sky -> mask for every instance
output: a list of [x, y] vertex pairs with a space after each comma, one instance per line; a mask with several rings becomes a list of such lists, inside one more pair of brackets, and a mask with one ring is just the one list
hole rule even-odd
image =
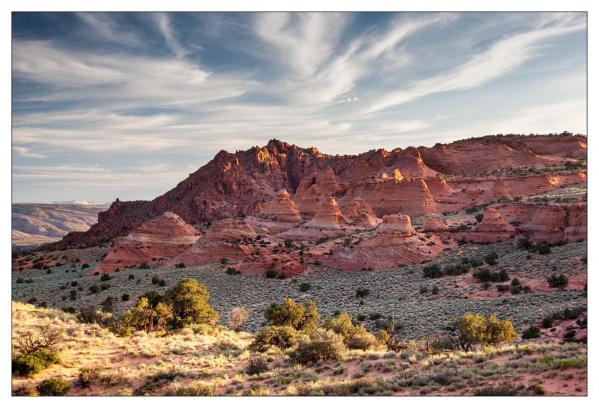
[[422, 146], [496, 133], [543, 133], [567, 131], [586, 134], [586, 13], [12, 13], [12, 160], [13, 202], [46, 202], [76, 200], [104, 202], [153, 198], [169, 190], [223, 149], [232, 152], [262, 145], [274, 138], [332, 154], [353, 154], [379, 148]]

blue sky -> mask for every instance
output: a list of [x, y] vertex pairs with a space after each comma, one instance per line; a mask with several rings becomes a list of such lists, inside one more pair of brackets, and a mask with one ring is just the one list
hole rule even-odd
[[325, 153], [357, 153], [381, 147], [431, 146], [438, 142], [496, 133], [586, 132], [586, 13], [82, 13], [14, 13], [12, 54], [13, 118], [13, 202], [47, 202], [81, 199], [105, 203], [116, 199], [151, 199], [169, 189], [212, 158], [220, 149], [234, 151], [265, 144], [274, 137], [306, 147], [315, 146]]

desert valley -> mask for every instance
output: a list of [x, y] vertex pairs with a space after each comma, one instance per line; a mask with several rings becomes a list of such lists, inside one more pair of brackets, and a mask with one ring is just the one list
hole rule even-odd
[[59, 241], [39, 239], [32, 250], [12, 253], [13, 330], [13, 395], [587, 395], [587, 136], [565, 133], [542, 135], [497, 135], [471, 138], [434, 146], [373, 150], [357, 155], [331, 155], [277, 140], [240, 152], [223, 151], [169, 191], [150, 201], [115, 201], [106, 209], [96, 208], [97, 222], [87, 228], [73, 228]]

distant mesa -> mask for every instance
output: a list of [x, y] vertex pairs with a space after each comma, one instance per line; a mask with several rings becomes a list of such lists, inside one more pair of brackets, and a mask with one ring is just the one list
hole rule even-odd
[[106, 205], [106, 203], [100, 202], [92, 202], [84, 200], [71, 200], [69, 201], [56, 201], [52, 202], [52, 204], [59, 205], [72, 205], [91, 206], [102, 206]]

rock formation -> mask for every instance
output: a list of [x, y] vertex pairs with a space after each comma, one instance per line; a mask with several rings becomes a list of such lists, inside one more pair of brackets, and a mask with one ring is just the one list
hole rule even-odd
[[307, 224], [312, 227], [329, 228], [337, 228], [348, 223], [346, 218], [341, 212], [335, 198], [331, 197], [325, 198], [327, 197], [322, 196], [320, 202], [319, 208], [316, 214]]
[[318, 211], [320, 198], [322, 196], [333, 196], [342, 189], [333, 170], [329, 165], [322, 171], [317, 171], [310, 175], [303, 178], [300, 182], [294, 198], [302, 214], [308, 215], [314, 215]]
[[552, 243], [560, 241], [574, 241], [580, 239], [586, 239], [587, 233], [587, 208], [586, 203], [579, 203], [560, 205], [561, 204], [547, 205], [528, 203], [524, 204], [518, 203], [511, 203], [498, 207], [498, 211], [502, 213], [506, 219], [511, 219], [518, 224], [517, 229], [530, 240], [534, 242], [539, 242], [543, 241]]
[[287, 191], [284, 189], [277, 193], [277, 196], [263, 206], [260, 211], [259, 216], [263, 218], [269, 219], [286, 223], [295, 224], [300, 223], [302, 220], [300, 213], [293, 200]]
[[425, 232], [444, 233], [448, 231], [448, 227], [442, 219], [434, 217], [430, 217], [432, 218], [427, 218], [424, 224], [423, 229]]
[[[510, 168], [561, 166], [567, 161], [586, 158], [586, 137], [563, 134], [544, 136], [495, 136], [476, 138], [427, 147], [387, 150], [379, 149], [356, 155], [335, 156], [320, 153], [316, 148], [303, 148], [272, 139], [266, 146], [233, 153], [221, 151], [208, 163], [193, 173], [171, 190], [151, 201], [123, 202], [117, 199], [108, 210], [99, 213], [98, 222], [87, 231], [69, 233], [56, 247], [84, 245], [89, 246], [128, 234], [145, 222], [167, 211], [174, 212], [191, 225], [223, 219], [258, 215], [266, 197], [276, 197], [278, 190], [287, 190], [295, 202], [300, 213], [310, 217], [318, 212], [320, 195], [333, 196], [341, 202], [356, 197], [364, 199], [377, 217], [400, 212], [413, 216], [437, 212], [463, 209], [473, 204], [479, 204], [493, 196], [507, 192], [512, 196], [528, 195], [551, 190], [564, 185], [586, 182], [586, 172], [535, 175], [494, 178], [472, 176], [481, 173]], [[490, 197], [480, 191], [491, 191]]]
[[132, 267], [137, 267], [142, 264], [153, 265], [172, 258], [188, 250], [198, 239], [200, 234], [195, 228], [188, 224], [177, 215], [171, 212], [166, 212], [161, 215], [144, 223], [116, 244], [93, 272], [112, 272], [118, 269], [121, 270]]
[[374, 234], [358, 243], [348, 245], [344, 244], [335, 246], [331, 251], [331, 255], [322, 258], [322, 263], [327, 266], [345, 270], [381, 270], [392, 269], [402, 265], [420, 263], [431, 259], [438, 255], [443, 249], [450, 246], [443, 243], [438, 237], [434, 236], [427, 238], [422, 234], [416, 233], [412, 227], [410, 217], [406, 215], [389, 215], [383, 217], [383, 221], [377, 228]]
[[253, 239], [256, 238], [256, 233], [248, 224], [241, 220], [235, 219], [223, 219], [213, 224], [200, 239], [199, 239], [186, 251], [175, 257], [168, 262], [168, 266], [175, 266], [181, 264], [186, 266], [195, 265], [202, 265], [219, 262], [225, 260], [232, 262], [239, 262], [252, 252], [250, 244]]
[[365, 200], [360, 197], [354, 197], [351, 199], [341, 203], [341, 211], [347, 219], [351, 221], [352, 225], [363, 227], [375, 227], [380, 221], [374, 214], [371, 208]]
[[481, 223], [472, 231], [467, 232], [461, 235], [467, 241], [479, 243], [488, 243], [501, 241], [515, 237], [517, 233], [516, 228], [509, 224], [495, 208], [491, 207], [485, 210]]
[[262, 275], [270, 271], [274, 272], [277, 278], [289, 278], [300, 274], [305, 270], [297, 253], [285, 254], [274, 254], [268, 251], [263, 250], [258, 253], [249, 255], [239, 264], [235, 266], [241, 273], [251, 275]]

